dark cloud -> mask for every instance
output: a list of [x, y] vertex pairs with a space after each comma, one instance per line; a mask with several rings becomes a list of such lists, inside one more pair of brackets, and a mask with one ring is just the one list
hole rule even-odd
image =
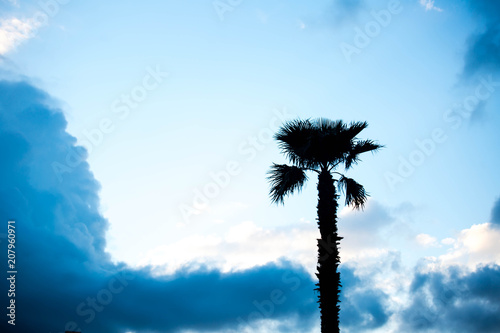
[[500, 69], [500, 17], [498, 14], [500, 11], [500, 2], [488, 0], [475, 0], [468, 2], [471, 9], [477, 16], [480, 22], [484, 27], [480, 32], [472, 35], [467, 42], [467, 50], [465, 54], [465, 61], [463, 75], [465, 79], [469, 79], [473, 77], [477, 74], [488, 74], [494, 72], [498, 73]]
[[[13, 82], [0, 81], [0, 218], [1, 224], [0, 252], [6, 253], [6, 224], [9, 219], [16, 220], [16, 268], [18, 272], [16, 283], [16, 332], [57, 332], [80, 329], [84, 332], [122, 332], [129, 330], [140, 332], [174, 332], [188, 328], [199, 329], [236, 328], [240, 325], [263, 317], [276, 319], [293, 317], [304, 326], [310, 325], [318, 314], [313, 281], [307, 272], [287, 263], [256, 268], [242, 272], [228, 274], [206, 269], [198, 269], [190, 273], [182, 271], [173, 276], [156, 278], [147, 270], [135, 271], [122, 264], [112, 264], [105, 250], [105, 234], [109, 224], [99, 213], [99, 185], [94, 178], [85, 159], [72, 163], [61, 181], [53, 167], [55, 162], [65, 164], [69, 152], [85, 155], [84, 150], [74, 148], [76, 140], [65, 131], [66, 121], [62, 113], [45, 93], [23, 81]], [[6, 260], [2, 260], [1, 291], [8, 290]], [[4, 312], [0, 330], [5, 333], [11, 331]], [[5, 311], [8, 300], [6, 293], [2, 292], [1, 306]]]
[[487, 27], [484, 32], [474, 35], [469, 39], [465, 56], [464, 75], [467, 79], [477, 74], [481, 74], [494, 72], [498, 72], [500, 69], [500, 21]]
[[490, 222], [500, 227], [500, 198], [498, 198], [494, 205], [493, 209], [492, 209]]
[[474, 332], [491, 333], [500, 331], [500, 265], [478, 267], [475, 272], [465, 272], [458, 268], [454, 267], [442, 272], [416, 273], [410, 288], [410, 305], [401, 312], [401, 324], [400, 331], [409, 332]]
[[500, 9], [500, 4], [498, 1], [484, 0], [469, 0], [468, 2], [471, 9], [476, 15], [480, 16], [490, 22], [499, 20], [498, 13]]
[[363, 278], [356, 276], [353, 268], [344, 266], [341, 270], [342, 293], [341, 294], [341, 310], [340, 317], [341, 327], [345, 329], [353, 329], [357, 332], [378, 328], [386, 324], [392, 314], [390, 310], [386, 306], [389, 299], [388, 295], [379, 290], [372, 287], [374, 284], [365, 277]]

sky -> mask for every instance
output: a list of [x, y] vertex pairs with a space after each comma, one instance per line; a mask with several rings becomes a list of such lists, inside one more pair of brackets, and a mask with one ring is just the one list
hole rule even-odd
[[[16, 222], [16, 326], [0, 321], [1, 332], [47, 332], [124, 333], [319, 332], [319, 313], [315, 295], [317, 178], [312, 173], [302, 193], [286, 198], [284, 206], [271, 204], [267, 174], [272, 163], [287, 163], [272, 136], [285, 121], [324, 117], [370, 123], [359, 135], [385, 145], [377, 154], [366, 154], [348, 175], [364, 185], [370, 197], [362, 212], [340, 204], [339, 217], [342, 293], [340, 320], [342, 332], [496, 332], [500, 331], [500, 180], [498, 176], [500, 131], [500, 3], [487, 0], [376, 0], [266, 1], [262, 0], [148, 1], [0, 0], [0, 248], [7, 254], [9, 220]], [[2, 290], [9, 290], [6, 256], [2, 258]], [[9, 297], [2, 291], [2, 308], [9, 306]]]

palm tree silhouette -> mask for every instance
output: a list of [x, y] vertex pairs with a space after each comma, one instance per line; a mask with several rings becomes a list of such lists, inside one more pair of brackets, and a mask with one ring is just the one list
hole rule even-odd
[[337, 223], [337, 196], [336, 188], [341, 192], [345, 193], [345, 203], [357, 209], [363, 208], [368, 195], [363, 186], [353, 180], [334, 170], [342, 166], [346, 171], [359, 162], [359, 155], [370, 151], [374, 152], [383, 147], [371, 140], [361, 140], [355, 137], [368, 126], [367, 122], [354, 122], [348, 125], [339, 120], [334, 121], [327, 119], [322, 118], [314, 120], [296, 120], [285, 123], [275, 135], [275, 139], [279, 141], [279, 147], [292, 165], [278, 164], [273, 164], [269, 173], [270, 188], [270, 196], [273, 203], [283, 204], [286, 196], [300, 190], [307, 180], [306, 170], [318, 173], [318, 190], [317, 221], [321, 237], [318, 241], [317, 287], [319, 308], [321, 313], [321, 333], [339, 332], [340, 290], [341, 286], [338, 268], [340, 263], [339, 250], [339, 241], [343, 238], [338, 236]]

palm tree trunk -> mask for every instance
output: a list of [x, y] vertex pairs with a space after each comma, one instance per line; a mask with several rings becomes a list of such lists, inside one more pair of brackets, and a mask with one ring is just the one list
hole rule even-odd
[[325, 167], [321, 171], [318, 178], [318, 192], [317, 221], [321, 236], [318, 240], [318, 274], [317, 272], [318, 281], [316, 290], [319, 292], [318, 301], [321, 314], [321, 333], [328, 333], [340, 332], [339, 327], [339, 320], [340, 302], [339, 297], [341, 284], [340, 283], [340, 274], [337, 269], [340, 263], [339, 250], [339, 241], [343, 238], [338, 236], [337, 229], [337, 197], [333, 177]]

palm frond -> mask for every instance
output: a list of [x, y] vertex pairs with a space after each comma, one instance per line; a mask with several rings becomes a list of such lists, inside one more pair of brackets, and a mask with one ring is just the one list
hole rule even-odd
[[313, 138], [314, 155], [320, 163], [324, 163], [334, 165], [344, 161], [351, 151], [356, 140], [356, 135], [368, 126], [368, 122], [352, 122], [348, 125], [341, 120], [337, 120], [333, 121], [328, 119], [320, 118], [313, 121], [317, 131], [316, 135]]
[[270, 196], [273, 203], [279, 203], [283, 204], [286, 196], [295, 192], [296, 191], [300, 191], [307, 179], [305, 172], [302, 168], [294, 166], [282, 165], [284, 164], [273, 164], [269, 173], [268, 179], [271, 185]]
[[347, 129], [347, 125], [341, 120], [333, 120], [326, 118], [318, 118], [314, 120], [313, 119], [312, 123], [320, 132], [327, 133], [338, 134]]
[[360, 154], [369, 151], [373, 151], [382, 147], [371, 140], [360, 140], [355, 137], [363, 130], [368, 127], [368, 122], [352, 122], [349, 124], [345, 123], [341, 120], [333, 120], [322, 118], [311, 120], [295, 120], [285, 123], [274, 137], [279, 141], [279, 147], [293, 165], [304, 168], [315, 169], [321, 168], [328, 165], [333, 166], [343, 163], [347, 169], [358, 162]]
[[342, 176], [338, 182], [339, 189], [344, 193], [346, 198], [344, 203], [349, 206], [353, 205], [355, 209], [360, 209], [364, 208], [364, 205], [369, 195], [365, 190], [363, 186], [352, 179]]
[[300, 119], [290, 121], [284, 124], [275, 135], [275, 139], [279, 141], [278, 146], [292, 164], [301, 167], [315, 167], [314, 161], [310, 160], [311, 154], [307, 152], [311, 149], [311, 139], [316, 130], [309, 119], [304, 120]]
[[348, 169], [353, 165], [357, 164], [360, 160], [359, 155], [363, 153], [371, 151], [374, 152], [383, 147], [383, 146], [376, 143], [372, 140], [360, 140], [355, 142], [345, 158], [345, 168]]
[[346, 130], [346, 134], [352, 139], [354, 139], [360, 132], [368, 127], [368, 123], [365, 121], [361, 121], [363, 122], [351, 122], [347, 128]]

